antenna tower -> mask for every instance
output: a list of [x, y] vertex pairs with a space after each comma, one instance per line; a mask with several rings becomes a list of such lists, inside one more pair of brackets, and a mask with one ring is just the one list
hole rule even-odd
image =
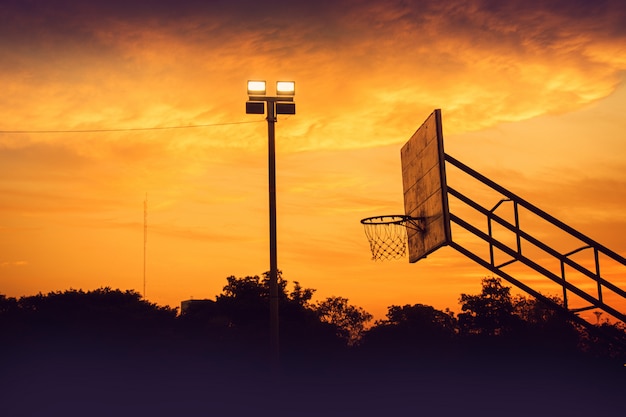
[[143, 295], [144, 301], [146, 298], [146, 266], [147, 244], [147, 224], [148, 226], [147, 219], [147, 192], [144, 201], [144, 236], [143, 259]]

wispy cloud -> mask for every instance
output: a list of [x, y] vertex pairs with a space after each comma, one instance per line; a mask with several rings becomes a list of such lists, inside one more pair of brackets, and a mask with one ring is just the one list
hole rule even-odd
[[0, 261], [0, 268], [16, 267], [20, 267], [28, 265], [28, 262], [20, 260], [21, 261]]
[[[293, 121], [288, 149], [347, 148], [399, 142], [399, 135], [414, 124], [411, 115], [425, 113], [435, 107], [445, 107], [449, 132], [482, 129], [503, 121], [522, 120], [543, 114], [570, 111], [614, 92], [626, 65], [624, 19], [626, 8], [618, 1], [575, 3], [559, 1], [539, 2], [441, 2], [429, 1], [382, 2], [354, 1], [288, 3], [274, 0], [262, 8], [248, 1], [226, 6], [211, 2], [181, 1], [173, 9], [169, 2], [145, 3], [90, 2], [89, 6], [69, 0], [63, 9], [44, 2], [26, 10], [15, 3], [7, 5], [2, 32], [5, 50], [0, 78], [9, 91], [2, 99], [2, 106], [15, 109], [10, 120], [19, 127], [57, 127], [208, 122], [197, 118], [201, 114], [215, 122], [242, 113], [243, 83], [248, 77], [292, 77], [298, 80], [299, 112], [307, 116]], [[245, 133], [227, 141], [228, 146], [248, 146], [252, 135]], [[217, 136], [203, 143], [224, 144]]]
[[[0, 108], [3, 114], [0, 130], [96, 129], [177, 126], [248, 121], [256, 123], [162, 131], [35, 134], [0, 134], [0, 229], [7, 237], [10, 259], [27, 259], [40, 275], [54, 270], [58, 280], [69, 263], [80, 260], [86, 272], [103, 265], [113, 274], [121, 273], [100, 254], [113, 251], [126, 268], [141, 257], [143, 199], [148, 192], [150, 232], [154, 263], [176, 275], [183, 263], [190, 280], [203, 289], [208, 267], [226, 274], [245, 257], [247, 267], [265, 268], [267, 224], [267, 128], [262, 117], [244, 114], [246, 79], [295, 79], [297, 116], [279, 118], [277, 140], [280, 242], [286, 265], [313, 279], [329, 275], [330, 266], [371, 280], [333, 282], [334, 288], [381, 294], [389, 289], [388, 281], [371, 277], [399, 273], [402, 288], [415, 288], [414, 272], [404, 267], [363, 266], [370, 258], [358, 219], [369, 215], [392, 214], [403, 210], [398, 149], [434, 108], [443, 108], [446, 145], [456, 157], [478, 161], [494, 179], [541, 206], [587, 228], [620, 247], [623, 224], [621, 205], [626, 190], [622, 181], [623, 121], [622, 113], [583, 115], [584, 124], [551, 116], [576, 111], [611, 95], [622, 82], [626, 63], [626, 3], [616, 0], [577, 2], [568, 1], [406, 0], [231, 1], [65, 0], [3, 1], [0, 17]], [[454, 285], [481, 272], [445, 252], [426, 261], [427, 275], [441, 276], [436, 267], [447, 268]], [[35, 291], [40, 279], [20, 268], [9, 278], [15, 282], [31, 282]], [[443, 294], [438, 280], [419, 284]], [[408, 297], [410, 292], [397, 288], [394, 296]], [[522, 127], [523, 131], [503, 127], [503, 122]], [[612, 129], [596, 130], [597, 120]], [[623, 94], [611, 106], [622, 108]], [[557, 126], [559, 131], [544, 132], [545, 126]], [[75, 252], [88, 249], [78, 260]], [[609, 152], [597, 148], [612, 145]]]

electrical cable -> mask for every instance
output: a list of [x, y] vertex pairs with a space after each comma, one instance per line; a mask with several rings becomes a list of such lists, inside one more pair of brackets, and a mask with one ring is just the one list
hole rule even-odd
[[109, 128], [95, 129], [67, 130], [0, 130], [0, 134], [40, 134], [63, 133], [92, 133], [115, 132], [142, 131], [178, 129], [197, 128], [243, 124], [256, 123], [264, 121], [264, 119], [261, 120], [247, 121], [204, 124], [195, 125], [177, 126], [153, 127], [123, 128]]

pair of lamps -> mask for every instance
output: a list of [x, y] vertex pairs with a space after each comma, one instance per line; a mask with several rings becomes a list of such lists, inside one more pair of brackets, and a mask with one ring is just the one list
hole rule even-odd
[[274, 114], [295, 114], [295, 103], [292, 101], [295, 94], [295, 82], [291, 81], [278, 81], [276, 84], [276, 96], [267, 96], [266, 81], [252, 80], [247, 82], [247, 88], [249, 99], [246, 103], [246, 114], [265, 114], [265, 102], [269, 103], [267, 107], [271, 106]]

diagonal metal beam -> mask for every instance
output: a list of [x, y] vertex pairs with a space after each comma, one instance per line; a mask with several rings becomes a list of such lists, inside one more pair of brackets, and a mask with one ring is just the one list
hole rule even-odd
[[[486, 209], [456, 190], [448, 186], [448, 190], [449, 194], [457, 198], [499, 224], [521, 237], [525, 240], [561, 261], [566, 265], [570, 266], [591, 279], [601, 284], [622, 297], [626, 298], [626, 291], [579, 264], [567, 256], [572, 254], [572, 252], [564, 255], [520, 229], [511, 224], [491, 211]], [[595, 246], [589, 246], [591, 249]]]
[[[617, 310], [585, 292], [538, 264], [508, 247], [508, 246], [486, 234], [479, 229], [450, 212], [450, 220], [469, 231], [476, 236], [491, 244], [511, 256], [555, 282], [565, 287], [570, 291], [598, 308], [603, 310], [617, 318], [623, 322], [626, 322], [626, 316]], [[490, 268], [501, 270], [485, 261], [484, 262], [490, 265]], [[519, 287], [526, 291], [529, 286]]]

